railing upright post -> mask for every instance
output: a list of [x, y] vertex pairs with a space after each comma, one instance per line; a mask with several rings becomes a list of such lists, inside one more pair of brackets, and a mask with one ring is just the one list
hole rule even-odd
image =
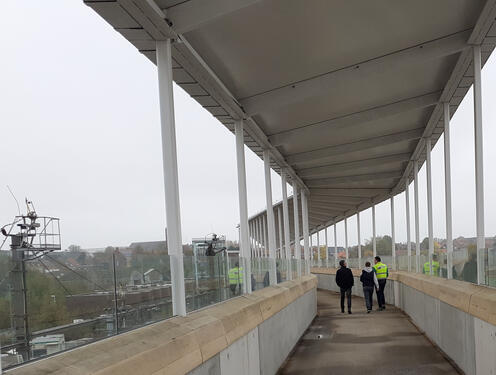
[[164, 177], [167, 227], [167, 245], [170, 259], [173, 311], [173, 315], [186, 316], [186, 306], [182, 241], [177, 163], [177, 156], [175, 128], [172, 67], [171, 40], [167, 39], [156, 43], [156, 54], [158, 75], [161, 130]]

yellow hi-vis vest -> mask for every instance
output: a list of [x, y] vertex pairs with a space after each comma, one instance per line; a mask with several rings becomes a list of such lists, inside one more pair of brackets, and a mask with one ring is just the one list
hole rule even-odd
[[374, 271], [375, 269], [377, 280], [386, 279], [388, 275], [388, 269], [387, 265], [381, 262], [379, 262], [373, 266]]
[[[439, 271], [440, 265], [438, 261], [432, 261], [432, 274], [435, 275], [439, 275]], [[430, 262], [426, 262], [425, 264], [424, 262], [424, 274], [430, 275]]]
[[241, 267], [235, 267], [230, 269], [228, 273], [229, 283], [230, 285], [243, 284], [243, 268]]

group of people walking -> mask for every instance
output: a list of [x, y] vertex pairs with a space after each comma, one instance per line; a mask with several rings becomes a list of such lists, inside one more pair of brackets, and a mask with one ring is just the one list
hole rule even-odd
[[[359, 279], [362, 284], [367, 311], [368, 314], [372, 311], [373, 301], [373, 293], [375, 288], [377, 295], [377, 299], [379, 307], [378, 310], [381, 311], [386, 308], [385, 303], [384, 291], [389, 274], [387, 265], [382, 262], [380, 257], [376, 256], [374, 259], [374, 265], [372, 268], [370, 262], [366, 262]], [[340, 267], [336, 274], [336, 283], [340, 289], [341, 299], [341, 312], [345, 314], [345, 297], [347, 300], [348, 313], [352, 314], [351, 308], [352, 304], [352, 300], [351, 295], [354, 284], [354, 277], [352, 271], [348, 268], [345, 260], [339, 261]]]

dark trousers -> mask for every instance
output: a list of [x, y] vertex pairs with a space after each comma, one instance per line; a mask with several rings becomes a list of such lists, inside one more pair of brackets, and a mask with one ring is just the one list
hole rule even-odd
[[385, 307], [385, 300], [384, 291], [386, 284], [386, 279], [381, 279], [379, 280], [378, 281], [379, 285], [379, 289], [377, 291], [377, 295], [378, 303], [379, 307]]
[[344, 313], [344, 305], [345, 293], [347, 298], [347, 304], [349, 312], [351, 309], [351, 295], [352, 289], [350, 288], [346, 289], [342, 288], [340, 288], [341, 298], [341, 309]]
[[374, 287], [372, 286], [363, 286], [363, 292], [367, 310], [372, 310], [373, 302], [373, 295]]

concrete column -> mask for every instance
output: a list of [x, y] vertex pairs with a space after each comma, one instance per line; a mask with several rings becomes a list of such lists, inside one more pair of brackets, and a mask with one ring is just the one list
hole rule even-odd
[[170, 260], [172, 293], [173, 315], [186, 316], [186, 306], [184, 277], [182, 238], [177, 163], [177, 157], [174, 110], [171, 45], [171, 39], [156, 42], [156, 55], [158, 75], [160, 111], [162, 146], [167, 226], [167, 244]]
[[476, 217], [477, 239], [477, 246], [478, 284], [483, 284], [485, 281], [485, 276], [483, 270], [483, 257], [482, 255], [486, 253], [485, 236], [484, 209], [484, 187], [483, 164], [483, 138], [482, 115], [482, 102], [481, 79], [481, 46], [473, 46], [473, 58], [474, 80], [473, 93], [474, 91], [474, 124], [475, 146], [475, 174], [476, 196]]
[[272, 195], [271, 179], [270, 170], [270, 153], [268, 150], [264, 150], [263, 154], [264, 162], [265, 179], [266, 197], [267, 216], [268, 248], [270, 268], [269, 276], [270, 280], [270, 285], [276, 285], [277, 283], [275, 254], [276, 252], [275, 226], [273, 206]]
[[244, 140], [243, 120], [238, 120], [235, 124], [236, 151], [237, 159], [238, 192], [240, 221], [240, 254], [241, 258], [240, 263], [244, 265], [244, 272], [243, 293], [251, 293], [251, 256], [249, 235], [248, 218], [247, 196], [245, 163]]

